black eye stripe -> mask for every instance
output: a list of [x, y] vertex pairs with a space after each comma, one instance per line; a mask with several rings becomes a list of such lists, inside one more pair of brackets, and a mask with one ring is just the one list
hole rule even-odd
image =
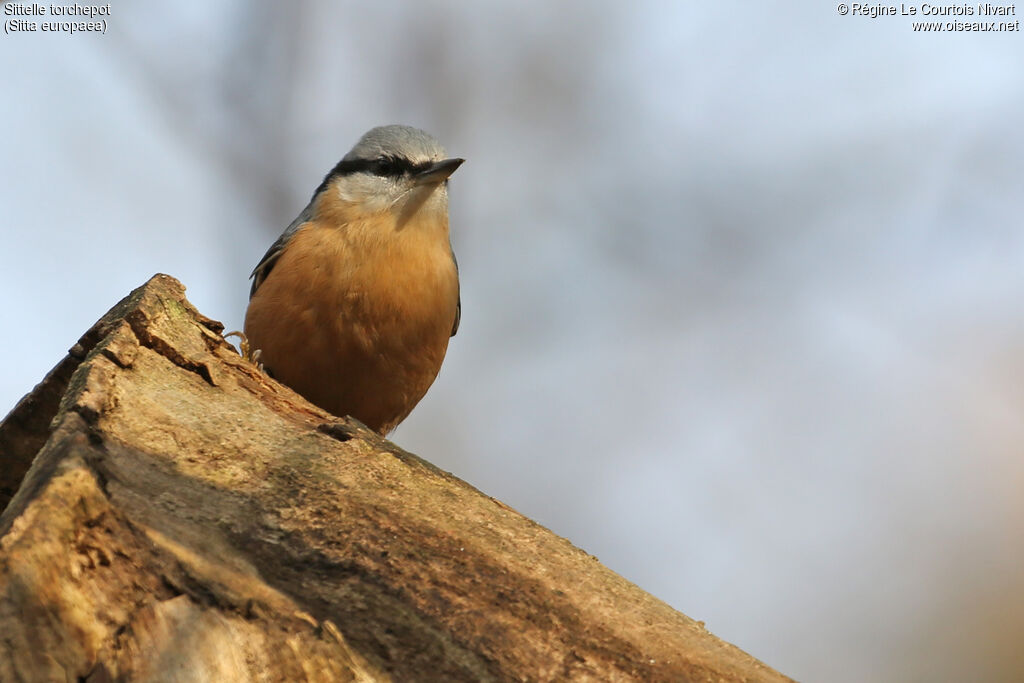
[[428, 168], [433, 163], [428, 161], [415, 163], [406, 158], [387, 156], [382, 156], [374, 159], [364, 159], [342, 160], [327, 174], [314, 193], [314, 197], [324, 190], [330, 182], [336, 177], [358, 173], [367, 173], [382, 177], [399, 177], [405, 175], [412, 175]]
[[370, 161], [368, 171], [376, 175], [385, 176], [399, 176], [407, 173], [412, 174], [422, 165], [414, 164], [407, 159], [403, 159], [392, 157], [382, 157], [382, 158]]

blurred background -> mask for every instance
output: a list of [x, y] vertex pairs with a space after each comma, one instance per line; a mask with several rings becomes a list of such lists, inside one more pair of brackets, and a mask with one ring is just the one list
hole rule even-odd
[[540, 2], [324, 2], [112, 3], [107, 35], [21, 33], [1, 36], [0, 303], [0, 415], [11, 408], [103, 312], [157, 271], [180, 278], [198, 309], [234, 329], [242, 327], [250, 270], [334, 163], [373, 125], [402, 122], [424, 128], [467, 162], [450, 182], [453, 241], [462, 269], [463, 320], [437, 383], [392, 439], [596, 554], [605, 564], [782, 672], [807, 682], [1024, 680], [1024, 127], [1024, 45], [1020, 34], [915, 33], [904, 17], [843, 17], [828, 3]]

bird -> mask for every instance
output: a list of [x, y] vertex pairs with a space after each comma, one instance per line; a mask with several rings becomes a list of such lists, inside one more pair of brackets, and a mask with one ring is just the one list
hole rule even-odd
[[410, 414], [438, 375], [451, 337], [457, 333], [462, 315], [458, 267], [449, 236], [447, 181], [465, 159], [449, 158], [437, 139], [420, 129], [400, 124], [370, 129], [324, 177], [309, 202], [272, 245], [253, 270], [243, 339], [266, 373], [333, 415], [352, 417], [385, 436]]

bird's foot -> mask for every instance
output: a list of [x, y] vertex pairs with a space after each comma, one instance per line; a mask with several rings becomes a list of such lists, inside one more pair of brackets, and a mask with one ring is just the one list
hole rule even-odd
[[224, 339], [233, 336], [239, 337], [240, 355], [246, 360], [254, 364], [261, 372], [265, 372], [261, 359], [262, 351], [258, 349], [253, 350], [247, 337], [242, 331], [233, 331], [223, 334]]

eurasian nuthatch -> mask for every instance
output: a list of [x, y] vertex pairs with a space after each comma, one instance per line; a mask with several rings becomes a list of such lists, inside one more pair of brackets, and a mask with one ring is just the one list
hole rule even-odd
[[338, 416], [350, 415], [385, 435], [410, 413], [437, 376], [449, 342], [459, 327], [461, 308], [457, 265], [449, 240], [447, 179], [464, 161], [447, 155], [433, 136], [415, 128], [393, 125], [371, 129], [325, 177], [310, 201], [255, 267], [244, 329], [250, 349], [255, 350], [268, 373], [320, 407]]

